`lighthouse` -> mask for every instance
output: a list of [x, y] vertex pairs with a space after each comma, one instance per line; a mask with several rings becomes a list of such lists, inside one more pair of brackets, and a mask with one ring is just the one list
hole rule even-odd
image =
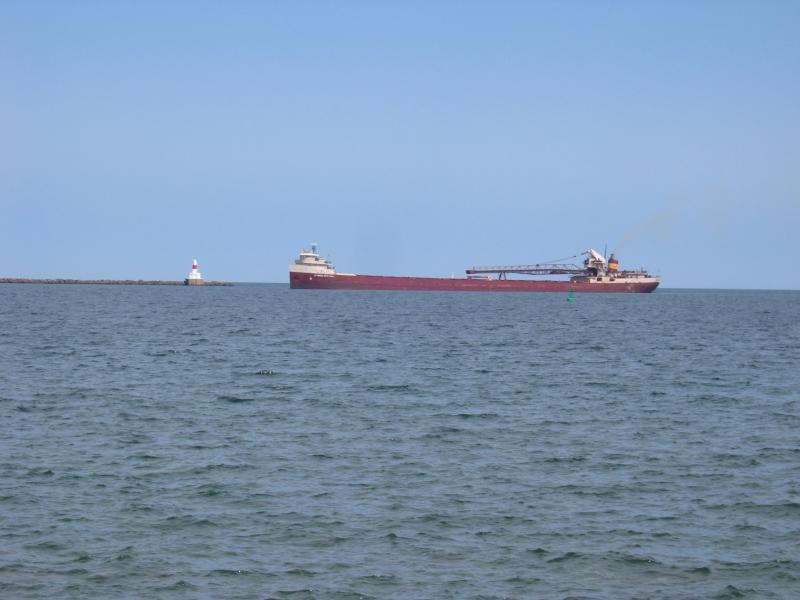
[[192, 263], [191, 270], [184, 281], [185, 285], [203, 285], [202, 275], [198, 269], [198, 263], [196, 259], [193, 259]]

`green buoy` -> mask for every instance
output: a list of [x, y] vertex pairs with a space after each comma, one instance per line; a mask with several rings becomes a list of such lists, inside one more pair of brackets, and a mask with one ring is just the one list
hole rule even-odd
[[575, 297], [573, 288], [569, 288], [567, 298], [567, 302], [574, 302], [576, 298]]

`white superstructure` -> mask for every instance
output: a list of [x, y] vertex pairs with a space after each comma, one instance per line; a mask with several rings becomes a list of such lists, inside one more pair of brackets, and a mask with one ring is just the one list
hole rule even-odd
[[318, 254], [316, 244], [311, 244], [311, 251], [304, 250], [299, 253], [299, 257], [289, 267], [289, 272], [308, 273], [318, 275], [335, 275], [336, 272], [330, 261], [323, 258]]
[[619, 284], [646, 283], [660, 283], [660, 278], [656, 276], [650, 276], [645, 270], [619, 271], [619, 263], [613, 252], [607, 262], [604, 256], [595, 250], [590, 248], [581, 254], [588, 256], [583, 263], [589, 275], [578, 275], [571, 278], [572, 281], [579, 281], [591, 283], [609, 283], [613, 282]]

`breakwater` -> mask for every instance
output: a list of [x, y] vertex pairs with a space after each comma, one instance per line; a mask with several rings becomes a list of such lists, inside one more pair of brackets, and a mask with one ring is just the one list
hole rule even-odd
[[[50, 279], [16, 278], [0, 278], [0, 283], [50, 284], [83, 284], [106, 285], [162, 285], [181, 286], [186, 285], [185, 281], [161, 280], [131, 280], [97, 279], [88, 280], [80, 279], [62, 279], [64, 278]], [[213, 286], [229, 286], [234, 285], [229, 282], [215, 281], [205, 281], [201, 284], [194, 284], [192, 285]]]

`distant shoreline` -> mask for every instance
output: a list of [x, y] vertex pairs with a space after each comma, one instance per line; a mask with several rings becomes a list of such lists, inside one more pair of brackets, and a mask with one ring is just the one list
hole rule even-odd
[[0, 278], [0, 283], [46, 284], [83, 284], [106, 285], [156, 285], [179, 286], [195, 287], [210, 286], [232, 286], [232, 283], [219, 281], [205, 281], [201, 284], [196, 284], [188, 285], [183, 281], [159, 280], [125, 280], [103, 279], [92, 280], [76, 279], [66, 279], [62, 278], [52, 279], [14, 278]]

